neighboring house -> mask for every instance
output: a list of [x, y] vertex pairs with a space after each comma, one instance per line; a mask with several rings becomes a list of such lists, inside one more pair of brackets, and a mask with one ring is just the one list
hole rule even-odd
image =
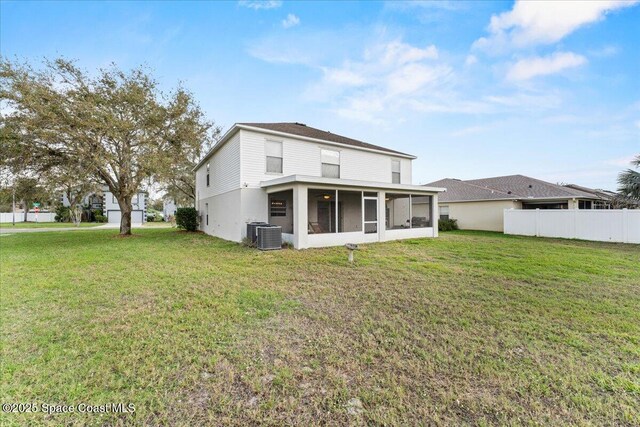
[[457, 219], [460, 229], [498, 231], [503, 231], [503, 210], [508, 209], [601, 209], [609, 207], [608, 199], [591, 191], [582, 190], [568, 186], [559, 185], [520, 175], [512, 175], [484, 179], [466, 180], [452, 179], [448, 178], [426, 184], [428, 186], [445, 187], [447, 191], [439, 195], [439, 213], [441, 219]]
[[298, 123], [240, 123], [233, 126], [194, 169], [196, 173], [196, 193], [201, 229], [209, 234], [240, 243], [246, 235], [246, 223], [260, 221], [281, 226], [284, 240], [293, 244], [295, 248], [317, 247], [421, 237], [437, 237], [438, 192], [444, 189], [412, 185], [412, 161], [414, 156], [317, 129]]
[[[83, 198], [82, 205], [90, 207], [92, 209], [101, 209], [104, 215], [109, 223], [115, 223], [119, 224], [121, 219], [121, 213], [119, 205], [116, 198], [108, 189], [105, 185], [101, 191], [87, 195]], [[146, 222], [146, 192], [139, 191], [132, 199], [132, 216], [131, 221], [135, 224], [140, 224]], [[63, 206], [69, 207], [69, 202], [66, 194], [63, 194], [61, 199]]]
[[163, 217], [166, 222], [170, 216], [175, 216], [177, 210], [177, 206], [174, 200], [172, 199], [164, 199], [163, 202]]
[[592, 209], [614, 209], [616, 205], [620, 202], [617, 200], [620, 196], [619, 194], [608, 190], [598, 189], [593, 189], [586, 187], [581, 186], [574, 184], [565, 184], [562, 186], [569, 188], [580, 191], [588, 193], [599, 199], [595, 201], [594, 199]]

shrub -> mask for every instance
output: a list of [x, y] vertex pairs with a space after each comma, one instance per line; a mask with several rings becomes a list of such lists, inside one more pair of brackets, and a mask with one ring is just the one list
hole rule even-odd
[[154, 210], [149, 210], [147, 213], [147, 221], [150, 222], [160, 222], [164, 221], [164, 219], [161, 212]]
[[100, 215], [96, 214], [95, 217], [95, 221], [101, 223], [106, 223], [107, 221], [107, 217], [103, 215]]
[[440, 231], [447, 231], [458, 230], [457, 220], [455, 219], [445, 219], [443, 220], [439, 220], [438, 225], [439, 232]]
[[55, 214], [56, 212], [55, 218], [54, 218], [56, 222], [69, 222], [71, 221], [69, 208], [62, 205], [59, 205], [56, 209]]
[[188, 207], [186, 208], [178, 208], [175, 215], [176, 221], [177, 226], [187, 231], [196, 231], [198, 227], [198, 213], [196, 209], [192, 207]]

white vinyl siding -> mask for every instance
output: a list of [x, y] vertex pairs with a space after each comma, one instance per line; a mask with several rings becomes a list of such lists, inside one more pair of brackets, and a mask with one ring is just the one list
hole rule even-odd
[[[196, 173], [196, 189], [198, 197], [201, 200], [211, 196], [224, 193], [241, 187], [240, 174], [241, 174], [240, 153], [240, 132], [237, 132], [230, 140], [211, 156], [209, 160], [198, 169]], [[207, 166], [209, 164], [210, 185], [206, 186]], [[259, 164], [262, 170], [264, 167], [264, 160], [261, 160]]]
[[274, 141], [268, 140], [265, 142], [266, 168], [266, 173], [282, 174], [283, 170], [283, 156], [282, 141]]
[[400, 160], [394, 159], [392, 159], [391, 162], [392, 183], [400, 184], [401, 182], [401, 164]]
[[[346, 179], [387, 183], [391, 183], [391, 160], [396, 156], [379, 153], [369, 152], [347, 147], [339, 147], [340, 157], [340, 179]], [[277, 138], [282, 141], [283, 156], [282, 161], [282, 175], [287, 176], [291, 175], [322, 176], [322, 168], [321, 149], [332, 149], [332, 146], [308, 141], [299, 140], [292, 137]], [[242, 165], [236, 166], [236, 171], [241, 170], [241, 176], [237, 180], [237, 188], [246, 184], [250, 188], [259, 188], [260, 182], [275, 179], [274, 174], [266, 173], [265, 160], [265, 141], [270, 136], [259, 132], [240, 130]], [[411, 159], [400, 158], [401, 166], [401, 184], [411, 184]], [[200, 193], [200, 198], [205, 197]]]
[[322, 177], [333, 178], [340, 178], [340, 152], [333, 150], [321, 149], [321, 164]]

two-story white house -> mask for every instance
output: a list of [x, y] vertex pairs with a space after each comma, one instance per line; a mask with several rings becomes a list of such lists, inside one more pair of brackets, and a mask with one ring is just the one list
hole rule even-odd
[[[89, 194], [84, 197], [81, 204], [92, 209], [101, 209], [106, 217], [109, 223], [115, 223], [119, 224], [121, 219], [121, 213], [119, 205], [115, 196], [111, 193], [105, 184], [98, 192]], [[146, 222], [146, 198], [147, 194], [143, 191], [139, 191], [132, 199], [132, 224], [141, 224]], [[67, 195], [63, 193], [61, 200], [63, 206], [69, 207], [70, 205]]]
[[200, 227], [205, 233], [240, 243], [246, 235], [246, 223], [260, 221], [281, 226], [284, 239], [298, 249], [422, 237], [437, 237], [438, 206], [437, 194], [445, 189], [412, 184], [412, 162], [414, 156], [317, 129], [298, 123], [239, 123], [234, 125], [195, 167], [197, 207], [200, 215]]

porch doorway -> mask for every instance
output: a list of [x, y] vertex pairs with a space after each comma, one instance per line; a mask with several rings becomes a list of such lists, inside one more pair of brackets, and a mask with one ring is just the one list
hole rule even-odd
[[324, 232], [334, 233], [336, 224], [335, 223], [335, 201], [317, 201], [317, 221], [320, 228]]
[[294, 230], [293, 207], [293, 190], [286, 190], [279, 192], [269, 194], [268, 199], [268, 220], [269, 224], [280, 226], [282, 227], [282, 233], [293, 234]]
[[364, 234], [373, 234], [378, 232], [378, 197], [363, 197], [363, 201], [364, 207], [363, 212]]

